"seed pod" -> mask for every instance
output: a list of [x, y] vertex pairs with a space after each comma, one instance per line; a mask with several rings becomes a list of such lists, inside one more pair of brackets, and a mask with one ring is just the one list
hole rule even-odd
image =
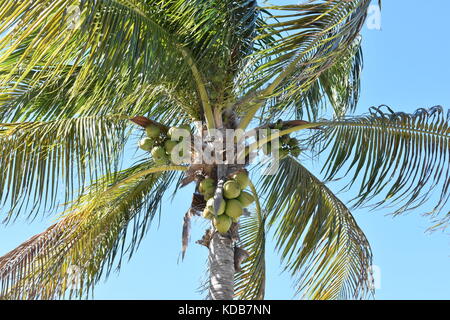
[[236, 198], [240, 195], [241, 189], [239, 183], [234, 180], [230, 180], [226, 182], [225, 183], [223, 187], [224, 193], [224, 197], [227, 199], [232, 199]]
[[223, 214], [221, 215], [213, 218], [213, 224], [216, 229], [219, 233], [227, 233], [230, 228], [232, 223], [232, 219], [228, 216]]
[[160, 136], [161, 131], [160, 127], [152, 124], [148, 126], [145, 129], [147, 136], [151, 138], [156, 138]]

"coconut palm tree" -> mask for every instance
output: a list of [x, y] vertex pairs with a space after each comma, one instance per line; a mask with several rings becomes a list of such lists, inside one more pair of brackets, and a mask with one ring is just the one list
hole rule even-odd
[[[409, 114], [395, 112], [383, 105], [362, 116], [352, 116], [358, 100], [362, 60], [360, 35], [370, 0], [336, 1], [308, 1], [294, 5], [261, 7], [253, 0], [44, 0], [0, 1], [0, 195], [5, 224], [23, 216], [32, 219], [38, 214], [64, 206], [55, 224], [0, 258], [0, 297], [6, 299], [47, 299], [88, 296], [99, 279], [121, 263], [123, 257], [133, 255], [154, 218], [160, 213], [162, 198], [173, 185], [178, 193], [189, 183], [197, 185], [191, 203], [186, 203], [182, 241], [184, 254], [188, 243], [191, 218], [213, 220], [200, 243], [209, 249], [209, 299], [264, 299], [265, 287], [265, 249], [267, 233], [272, 233], [285, 270], [291, 274], [301, 297], [316, 299], [365, 298], [372, 294], [370, 270], [372, 254], [368, 241], [345, 204], [335, 196], [325, 183], [344, 176], [355, 190], [353, 205], [393, 206], [396, 215], [423, 204], [432, 192], [440, 198], [427, 213], [435, 222], [432, 228], [446, 227], [450, 219], [450, 212], [444, 215], [450, 192], [450, 115], [439, 106]], [[226, 129], [278, 129], [247, 145], [238, 158], [229, 158], [223, 146], [218, 151], [228, 162], [175, 163], [164, 154], [161, 144], [174, 134], [171, 128], [187, 124], [196, 136]], [[250, 156], [260, 149], [280, 158], [277, 170], [249, 182], [248, 173], [254, 178], [260, 165], [250, 162]], [[302, 162], [306, 157], [326, 157], [321, 179], [314, 176]], [[130, 143], [146, 133], [151, 137], [141, 140], [141, 147], [153, 153], [133, 153]], [[216, 141], [210, 139], [187, 155], [196, 155]], [[125, 169], [121, 165], [123, 158], [135, 164]], [[243, 194], [251, 205], [244, 210]]]

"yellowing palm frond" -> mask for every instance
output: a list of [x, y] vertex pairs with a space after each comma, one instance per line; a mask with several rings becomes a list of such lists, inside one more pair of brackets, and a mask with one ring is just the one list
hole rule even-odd
[[[162, 197], [174, 178], [174, 172], [166, 172], [173, 170], [184, 170], [184, 167], [152, 167], [151, 162], [146, 162], [123, 171], [111, 177], [106, 177], [95, 184], [63, 214], [57, 223], [44, 232], [32, 238], [14, 250], [0, 258], [0, 299], [51, 299], [67, 297], [84, 297], [91, 291], [94, 284], [99, 280], [105, 268], [109, 273], [117, 257], [119, 260], [126, 253], [131, 256], [136, 249], [149, 224], [159, 210]], [[125, 243], [127, 231], [131, 225], [132, 236], [129, 243]], [[72, 283], [74, 275], [77, 283]]]
[[52, 209], [57, 203], [56, 196], [61, 193], [61, 186], [65, 185], [66, 202], [72, 199], [76, 189], [82, 189], [87, 180], [97, 179], [101, 174], [108, 174], [114, 171], [127, 140], [126, 128], [127, 122], [126, 117], [119, 115], [107, 117], [88, 117], [47, 122], [27, 122], [8, 124], [0, 124], [0, 200], [4, 203], [9, 203], [9, 213], [7, 219], [13, 218], [19, 211], [27, 211], [30, 205], [29, 217], [39, 210], [48, 206]]
[[242, 249], [249, 253], [249, 257], [244, 261], [240, 272], [238, 272], [235, 278], [235, 297], [242, 300], [263, 300], [265, 295], [266, 281], [266, 265], [265, 261], [266, 243], [266, 231], [267, 211], [263, 211], [257, 195], [256, 190], [253, 185], [251, 186], [256, 202], [256, 212], [247, 217], [247, 216], [242, 217], [240, 221], [240, 240], [238, 244]]
[[267, 195], [266, 208], [269, 212], [269, 224], [276, 227], [275, 236], [277, 247], [280, 251], [285, 268], [296, 280], [298, 293], [302, 294], [305, 298], [316, 299], [357, 299], [366, 297], [372, 290], [372, 284], [369, 272], [371, 267], [372, 255], [369, 244], [364, 234], [345, 205], [322, 183], [295, 159], [288, 157], [280, 162], [280, 167], [275, 175], [262, 177], [262, 194]]

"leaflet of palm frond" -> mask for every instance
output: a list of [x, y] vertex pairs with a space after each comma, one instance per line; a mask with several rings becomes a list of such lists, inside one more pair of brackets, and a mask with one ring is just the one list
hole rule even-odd
[[[115, 178], [107, 177], [98, 181], [81, 197], [72, 203], [69, 209], [62, 214], [58, 222], [43, 233], [34, 237], [6, 255], [0, 258], [0, 297], [4, 299], [49, 299], [69, 297], [85, 297], [106, 271], [106, 277], [114, 266], [120, 267], [122, 258], [125, 254], [131, 257], [148, 229], [149, 224], [159, 211], [162, 197], [174, 178], [174, 172], [164, 172], [168, 170], [181, 170], [181, 167], [152, 167], [151, 163], [147, 161], [116, 174]], [[78, 284], [76, 288], [70, 288], [70, 271], [77, 268]], [[126, 236], [131, 232], [131, 238]]]
[[436, 214], [444, 209], [450, 196], [450, 110], [446, 114], [442, 107], [438, 106], [427, 110], [421, 108], [412, 114], [397, 113], [385, 106], [371, 108], [369, 114], [361, 117], [350, 117], [330, 122], [323, 126], [323, 130], [317, 132], [312, 141], [316, 146], [322, 142], [322, 150], [331, 150], [323, 170], [327, 180], [336, 179], [344, 175], [349, 181], [347, 189], [354, 185], [359, 185], [359, 191], [353, 202], [356, 207], [371, 203], [375, 208], [384, 205], [397, 205], [396, 214], [418, 207], [433, 195], [437, 197], [434, 208], [428, 213]]
[[101, 175], [115, 171], [128, 136], [126, 129], [126, 116], [120, 115], [106, 117], [88, 117], [41, 122], [0, 123], [0, 189], [0, 200], [10, 213], [4, 218], [8, 220], [16, 218], [19, 212], [27, 212], [31, 218], [39, 209], [53, 209], [58, 203], [57, 196], [61, 194], [61, 186], [65, 187], [65, 203], [75, 197], [79, 188], [82, 193], [87, 182], [97, 179]]
[[306, 298], [315, 299], [354, 299], [365, 298], [372, 292], [373, 286], [369, 271], [372, 263], [372, 255], [369, 243], [348, 209], [329, 189], [294, 158], [288, 157], [280, 161], [280, 166], [275, 175], [262, 177], [260, 184], [260, 193], [266, 196], [265, 208], [269, 211], [268, 225], [275, 228], [275, 236], [276, 246], [280, 252], [285, 270], [289, 272], [296, 281], [297, 293]]

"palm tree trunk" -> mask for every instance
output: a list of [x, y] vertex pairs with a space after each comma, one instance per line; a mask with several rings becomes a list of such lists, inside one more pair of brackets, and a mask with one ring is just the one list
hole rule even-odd
[[212, 300], [232, 300], [234, 295], [234, 276], [235, 272], [234, 259], [234, 247], [233, 242], [229, 235], [222, 235], [216, 231], [213, 235], [209, 245], [209, 256], [210, 278], [210, 284], [209, 295]]

